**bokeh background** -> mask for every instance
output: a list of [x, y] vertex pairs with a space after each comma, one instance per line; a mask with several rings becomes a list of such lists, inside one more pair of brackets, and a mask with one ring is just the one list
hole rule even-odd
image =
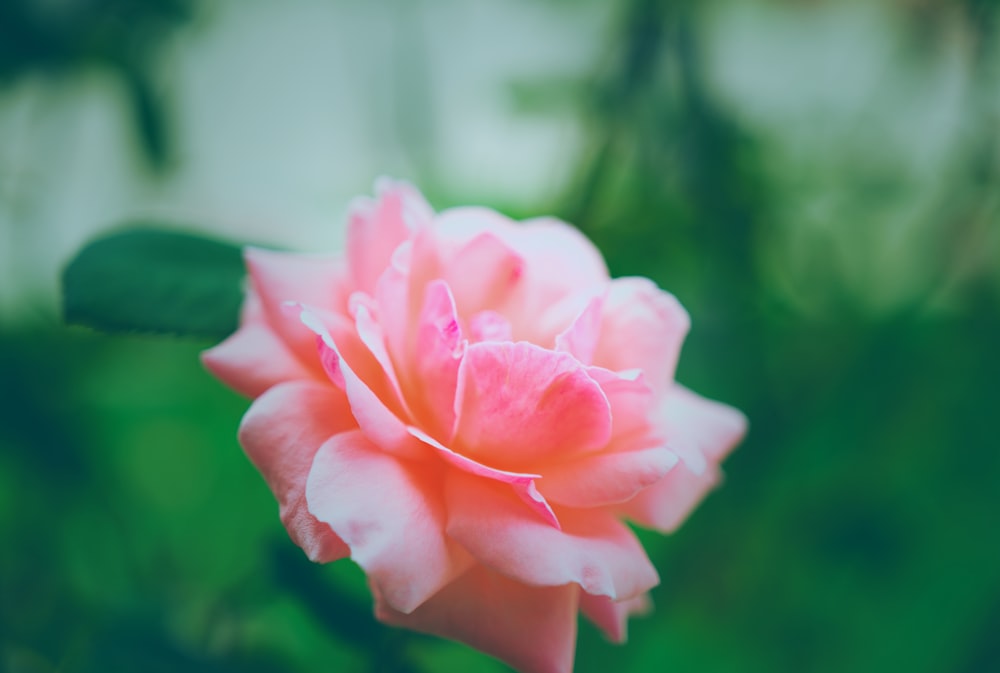
[[682, 299], [694, 318], [677, 377], [685, 384], [744, 409], [752, 421], [748, 440], [726, 463], [727, 480], [674, 536], [641, 535], [662, 575], [654, 615], [632, 622], [629, 645], [617, 648], [582, 622], [576, 671], [984, 673], [1000, 671], [1000, 55], [998, 9], [989, 0], [773, 1], [423, 0], [4, 0], [0, 5], [0, 670], [16, 673], [164, 672], [505, 671], [502, 665], [461, 645], [385, 629], [373, 622], [362, 578], [350, 562], [313, 567], [283, 533], [271, 495], [235, 442], [235, 428], [247, 404], [202, 372], [197, 354], [210, 343], [139, 336], [105, 336], [60, 324], [59, 270], [88, 237], [137, 220], [308, 251], [338, 248], [347, 201], [383, 173], [414, 180], [436, 207], [482, 202], [516, 217], [553, 213], [578, 225], [600, 246], [614, 275], [647, 274]]

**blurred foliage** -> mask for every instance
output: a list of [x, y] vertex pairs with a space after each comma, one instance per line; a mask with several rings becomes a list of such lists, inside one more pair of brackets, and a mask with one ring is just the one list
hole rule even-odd
[[71, 76], [87, 69], [98, 69], [109, 72], [120, 84], [130, 107], [138, 139], [147, 159], [154, 168], [164, 169], [170, 160], [172, 131], [161, 83], [156, 76], [158, 52], [173, 30], [191, 19], [193, 14], [190, 0], [4, 0], [0, 5], [0, 86], [9, 86], [24, 77], [40, 74], [51, 76]]
[[[1000, 455], [993, 422], [1000, 404], [1000, 284], [997, 277], [997, 9], [989, 2], [898, 2], [879, 5], [902, 36], [901, 81], [955, 44], [964, 57], [966, 82], [948, 162], [931, 172], [934, 189], [908, 175], [873, 112], [861, 116], [857, 136], [839, 137], [804, 160], [780, 149], [784, 129], [757, 128], [721, 99], [708, 78], [703, 46], [717, 3], [625, 1], [595, 77], [551, 87], [527, 81], [514, 92], [535, 112], [573, 104], [586, 117], [586, 147], [558, 211], [599, 243], [614, 274], [645, 274], [680, 296], [694, 318], [678, 376], [687, 386], [745, 409], [752, 422], [748, 441], [726, 462], [727, 482], [670, 538], [641, 533], [664, 581], [653, 593], [656, 612], [632, 623], [628, 646], [613, 647], [582, 622], [577, 671], [768, 672], [987, 673], [1000, 670]], [[80, 330], [5, 327], [0, 333], [0, 622], [0, 671], [503, 671], [504, 667], [462, 646], [386, 629], [373, 622], [363, 577], [349, 562], [320, 567], [307, 563], [282, 532], [270, 494], [238, 448], [234, 431], [247, 404], [202, 373], [196, 356], [205, 344], [132, 337], [98, 337]], [[92, 58], [79, 32], [85, 21], [53, 32], [59, 62], [69, 69]], [[43, 61], [4, 37], [4, 64]], [[23, 5], [5, 3], [0, 26], [29, 25]], [[824, 3], [769, 3], [767, 12], [805, 12]], [[133, 39], [111, 32], [102, 53], [122, 54]], [[833, 202], [833, 216], [815, 217], [814, 204]], [[79, 12], [107, 3], [67, 3]], [[902, 218], [906, 235], [891, 235]]]

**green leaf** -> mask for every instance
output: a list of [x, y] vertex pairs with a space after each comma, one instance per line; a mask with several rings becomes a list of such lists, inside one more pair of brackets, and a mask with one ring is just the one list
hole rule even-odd
[[88, 244], [67, 266], [62, 277], [64, 318], [68, 323], [84, 325], [108, 332], [135, 332], [186, 335], [221, 339], [236, 330], [243, 296], [242, 285], [245, 269], [240, 248], [231, 244], [179, 232], [145, 228], [125, 231], [100, 238]]

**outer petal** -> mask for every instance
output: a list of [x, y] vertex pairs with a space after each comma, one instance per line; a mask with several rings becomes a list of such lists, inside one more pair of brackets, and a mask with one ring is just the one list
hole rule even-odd
[[672, 469], [678, 462], [677, 456], [665, 447], [653, 447], [634, 451], [597, 453], [541, 469], [543, 477], [538, 483], [541, 494], [556, 503], [572, 507], [598, 507], [626, 501], [645, 488], [655, 483]]
[[520, 292], [511, 302], [508, 313], [515, 326], [515, 335], [519, 334], [517, 327], [525, 329], [527, 334], [531, 334], [531, 325], [550, 308], [572, 294], [591, 295], [602, 293], [609, 280], [607, 268], [600, 253], [589, 240], [573, 227], [553, 218], [537, 218], [523, 222], [512, 239], [512, 246], [525, 260], [525, 273]]
[[552, 586], [575, 582], [589, 593], [622, 599], [643, 593], [658, 583], [658, 576], [637, 539], [627, 527], [606, 511], [561, 509], [556, 512], [563, 529], [558, 530], [540, 519], [513, 494], [498, 484], [452, 469], [446, 482], [448, 517], [447, 532], [483, 564], [514, 579], [531, 585]]
[[654, 528], [665, 533], [673, 532], [719, 481], [719, 470], [713, 466], [709, 466], [700, 473], [694, 472], [686, 463], [680, 462], [659, 481], [637, 494], [634, 498], [617, 506], [620, 513], [639, 524]]
[[678, 384], [674, 384], [667, 394], [662, 417], [666, 427], [665, 432], [669, 438], [681, 438], [687, 443], [695, 445], [710, 462], [719, 462], [741, 441], [747, 430], [747, 419], [743, 413], [732, 407], [703, 397]]
[[706, 399], [675, 383], [666, 394], [660, 412], [660, 422], [669, 444], [683, 460], [660, 481], [641, 492], [633, 499], [619, 506], [620, 512], [638, 523], [667, 532], [675, 530], [713, 487], [718, 483], [720, 476], [718, 464], [746, 433], [747, 421], [741, 412], [729, 406]]
[[667, 532], [675, 530], [718, 482], [720, 477], [718, 464], [743, 437], [747, 427], [746, 417], [733, 407], [706, 399], [675, 383], [667, 392], [660, 407], [658, 424], [669, 445], [677, 452], [682, 461], [661, 480], [638, 494], [635, 498], [618, 506], [620, 512], [637, 523]]
[[279, 252], [247, 247], [244, 254], [252, 285], [261, 302], [264, 317], [289, 348], [304, 365], [321, 373], [316, 353], [314, 336], [293, 316], [284, 309], [286, 302], [298, 302], [346, 316], [348, 289], [345, 269], [342, 258], [330, 256], [316, 256]]
[[378, 449], [359, 431], [338, 434], [323, 445], [316, 454], [306, 487], [310, 512], [333, 529], [351, 549], [351, 556], [365, 571], [391, 606], [402, 613], [411, 612], [467, 568], [473, 562], [464, 551], [444, 535], [445, 514], [440, 492], [440, 474], [426, 466], [400, 460]]
[[240, 328], [224, 341], [201, 354], [203, 365], [214, 375], [236, 391], [248, 397], [255, 398], [272, 386], [283, 381], [318, 378], [315, 369], [303, 364], [264, 319], [260, 302], [253, 290], [248, 290], [242, 311]]
[[651, 610], [653, 604], [646, 593], [627, 600], [615, 602], [605, 597], [582, 593], [580, 599], [580, 609], [595, 625], [602, 629], [609, 639], [617, 643], [624, 643], [627, 638], [627, 621], [630, 616], [645, 614]]
[[589, 240], [573, 227], [554, 218], [535, 218], [518, 223], [490, 209], [478, 207], [459, 207], [440, 212], [434, 226], [446, 238], [461, 244], [484, 232], [489, 232], [495, 235], [525, 260], [527, 270], [539, 284], [540, 288], [551, 290], [562, 289], [555, 294], [563, 295], [568, 292], [608, 282], [607, 268], [600, 253]]
[[380, 179], [376, 184], [377, 199], [358, 199], [352, 205], [347, 228], [347, 252], [354, 289], [373, 294], [378, 278], [387, 267], [396, 248], [409, 237], [413, 229], [429, 221], [432, 217], [432, 211], [417, 190], [407, 183]]
[[313, 561], [326, 562], [347, 556], [348, 549], [325, 523], [321, 523], [308, 512], [305, 494], [307, 477], [315, 455], [322, 444], [333, 436], [356, 427], [344, 394], [329, 384], [300, 381], [280, 384], [271, 388], [254, 402], [240, 425], [239, 438], [248, 456], [264, 477], [279, 502], [281, 519], [292, 538]]
[[594, 357], [594, 364], [616, 371], [637, 368], [642, 370], [651, 386], [662, 391], [672, 382], [681, 347], [690, 325], [690, 317], [674, 296], [661, 290], [646, 278], [621, 278], [612, 281], [604, 304], [601, 334]]
[[454, 446], [459, 452], [499, 468], [522, 469], [538, 460], [581, 453], [604, 446], [610, 438], [612, 421], [608, 401], [600, 387], [573, 357], [564, 353], [556, 353], [525, 342], [515, 343], [482, 342], [468, 347], [459, 375], [459, 386], [456, 403], [460, 405]]
[[576, 586], [533, 587], [518, 583], [480, 566], [475, 566], [409, 614], [403, 614], [393, 609], [376, 588], [376, 618], [386, 623], [458, 640], [505, 662], [523, 673], [572, 673], [577, 623], [576, 613], [579, 590]]
[[538, 218], [517, 223], [492, 210], [475, 207], [463, 207], [442, 211], [435, 221], [435, 230], [442, 239], [453, 242], [454, 248], [487, 231], [498, 238], [523, 261], [523, 272], [519, 278], [515, 292], [511, 292], [502, 311], [514, 325], [516, 338], [523, 338], [534, 333], [536, 320], [549, 308], [570, 294], [579, 292], [591, 294], [608, 283], [608, 273], [601, 254], [578, 230], [553, 218]]
[[599, 384], [609, 402], [613, 419], [612, 432], [612, 444], [617, 451], [629, 448], [643, 448], [663, 443], [663, 437], [651, 423], [657, 412], [662, 410], [657, 406], [656, 395], [646, 382], [645, 376], [638, 370], [629, 370], [619, 373], [597, 367], [588, 367], [587, 371], [591, 378]]
[[513, 247], [540, 270], [544, 269], [548, 277], [554, 279], [558, 277], [575, 288], [603, 285], [609, 278], [607, 267], [601, 254], [591, 241], [573, 226], [552, 217], [539, 217], [524, 221], [518, 237], [513, 240]]

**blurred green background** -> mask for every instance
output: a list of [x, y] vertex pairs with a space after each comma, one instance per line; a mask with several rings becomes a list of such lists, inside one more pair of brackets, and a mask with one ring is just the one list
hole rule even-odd
[[88, 237], [130, 218], [201, 225], [208, 234], [319, 251], [338, 246], [346, 201], [382, 172], [414, 180], [437, 206], [486, 203], [517, 217], [554, 213], [580, 226], [603, 250], [614, 275], [645, 274], [679, 296], [694, 318], [677, 377], [696, 390], [744, 409], [752, 421], [748, 439], [725, 465], [727, 480], [674, 536], [642, 535], [663, 579], [653, 615], [632, 622], [628, 646], [611, 646], [589, 625], [581, 624], [576, 671], [980, 673], [1000, 671], [1000, 219], [1000, 40], [997, 8], [988, 0], [605, 2], [310, 1], [4, 0], [0, 13], [0, 670], [16, 673], [139, 671], [504, 671], [503, 665], [460, 645], [384, 629], [372, 622], [362, 578], [349, 562], [311, 566], [283, 533], [272, 497], [235, 442], [235, 428], [247, 404], [201, 371], [197, 355], [208, 343], [141, 337], [107, 337], [59, 324], [56, 288], [60, 267]]

